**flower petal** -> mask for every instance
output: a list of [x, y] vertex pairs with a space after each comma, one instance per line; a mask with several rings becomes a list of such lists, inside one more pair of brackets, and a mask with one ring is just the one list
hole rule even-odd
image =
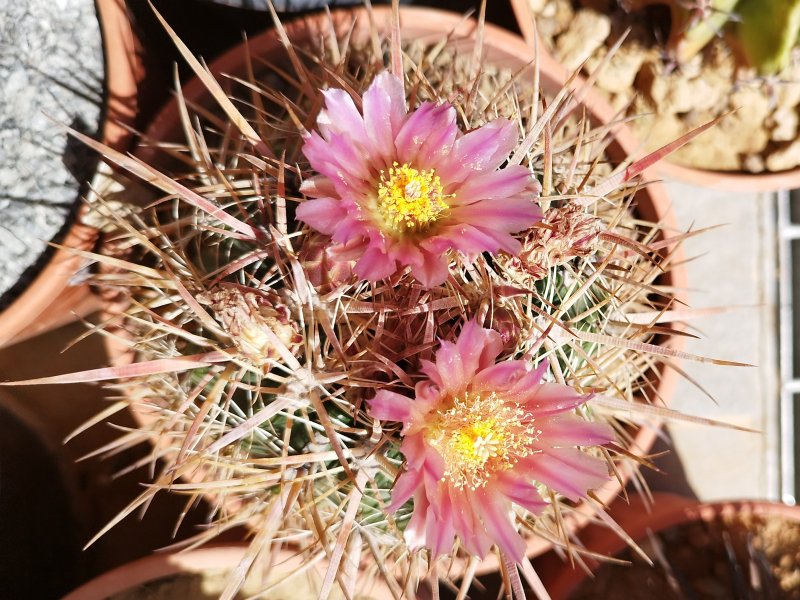
[[521, 360], [508, 360], [493, 365], [478, 372], [473, 379], [471, 387], [475, 391], [488, 391], [505, 392], [517, 383], [517, 382], [528, 374], [527, 364]]
[[411, 411], [413, 400], [407, 397], [387, 390], [379, 390], [375, 397], [367, 401], [369, 405], [372, 416], [379, 419], [386, 420], [405, 422], [409, 420], [411, 415]]
[[449, 259], [443, 255], [439, 255], [422, 250], [421, 254], [422, 258], [422, 262], [418, 264], [412, 264], [411, 271], [415, 278], [424, 286], [428, 288], [437, 286], [445, 282], [449, 275]]
[[456, 116], [455, 109], [450, 104], [442, 104], [438, 105], [432, 102], [424, 102], [413, 112], [408, 115], [395, 139], [395, 145], [397, 152], [397, 161], [401, 164], [407, 163], [418, 168], [425, 168], [431, 166], [430, 158], [439, 155], [449, 155], [450, 150], [457, 133]]
[[425, 240], [421, 245], [427, 250], [433, 252], [443, 252], [451, 248], [455, 248], [468, 256], [473, 257], [485, 252], [497, 253], [500, 249], [512, 254], [518, 254], [521, 248], [520, 243], [506, 232], [497, 231], [464, 223], [443, 228], [437, 236]]
[[608, 467], [604, 460], [592, 457], [575, 448], [567, 449], [549, 449], [525, 458], [519, 463], [533, 478], [576, 502], [590, 490], [599, 487], [609, 480]]
[[423, 485], [423, 477], [421, 473], [415, 470], [408, 470], [399, 476], [393, 486], [391, 496], [391, 501], [387, 508], [388, 513], [393, 513], [407, 502], [411, 496]]
[[453, 149], [446, 163], [439, 168], [440, 178], [448, 183], [464, 181], [470, 174], [476, 171], [490, 172], [500, 167], [518, 143], [519, 137], [517, 126], [507, 119], [499, 118], [458, 138], [454, 144]]
[[562, 415], [554, 418], [540, 419], [537, 423], [542, 431], [539, 436], [537, 444], [545, 445], [550, 447], [581, 446], [589, 446], [604, 445], [615, 440], [616, 436], [612, 427], [607, 423], [598, 423], [588, 422], [579, 417], [571, 415]]
[[465, 378], [464, 366], [462, 362], [460, 353], [456, 345], [446, 340], [441, 340], [439, 348], [436, 353], [436, 367], [442, 384], [442, 388], [445, 393], [451, 396], [457, 396], [462, 392], [469, 382]]
[[355, 265], [354, 270], [358, 276], [368, 281], [376, 282], [389, 276], [396, 272], [397, 268], [396, 261], [391, 258], [386, 252], [384, 248], [372, 245], [364, 253]]
[[500, 493], [504, 495], [510, 500], [534, 514], [539, 514], [547, 507], [548, 503], [543, 500], [536, 487], [531, 483], [521, 478], [527, 473], [518, 474], [515, 472], [500, 473], [493, 483], [494, 488]]
[[486, 489], [475, 495], [480, 499], [481, 507], [481, 517], [490, 537], [500, 549], [516, 562], [520, 562], [525, 554], [525, 543], [513, 525], [508, 502], [499, 494], [491, 490]]
[[347, 211], [340, 199], [331, 198], [318, 198], [303, 202], [296, 208], [296, 218], [318, 231], [327, 235], [334, 233], [342, 221], [347, 215]]
[[427, 545], [431, 552], [433, 558], [450, 553], [453, 547], [455, 531], [453, 524], [453, 514], [449, 495], [440, 493], [435, 502], [429, 497], [431, 501], [431, 507], [436, 509], [428, 511], [428, 516], [426, 532]]
[[[452, 191], [456, 196], [456, 201], [459, 205], [471, 203], [477, 200], [498, 199], [504, 199], [523, 194], [531, 183], [532, 177], [529, 168], [522, 165], [514, 165], [495, 171], [474, 173]], [[531, 195], [528, 197], [532, 200], [535, 196]]]
[[324, 134], [331, 133], [346, 134], [356, 139], [364, 139], [366, 135], [365, 123], [352, 98], [345, 90], [338, 88], [333, 88], [322, 92], [325, 99], [326, 109], [320, 112], [317, 119], [318, 126]]
[[363, 96], [363, 102], [364, 122], [370, 125], [366, 128], [368, 137], [375, 152], [382, 156], [389, 165], [395, 153], [394, 139], [402, 124], [406, 111], [405, 93], [402, 81], [397, 77], [388, 71], [383, 71], [377, 75]]
[[482, 328], [475, 320], [470, 320], [463, 327], [456, 342], [457, 349], [460, 354], [463, 365], [465, 378], [472, 380], [478, 370], [494, 364], [495, 360], [503, 348], [502, 340], [500, 334], [494, 330]]
[[425, 527], [429, 510], [429, 503], [426, 495], [424, 489], [420, 488], [414, 496], [414, 508], [404, 533], [404, 538], [410, 550], [415, 550], [426, 546], [426, 540]]
[[305, 195], [312, 198], [333, 197], [337, 195], [336, 188], [328, 177], [324, 176], [314, 176], [304, 180], [300, 187], [300, 192]]
[[469, 205], [454, 207], [450, 213], [450, 218], [477, 226], [484, 230], [489, 229], [509, 233], [523, 231], [532, 227], [541, 220], [542, 215], [540, 207], [531, 199], [519, 197], [509, 197], [504, 199], [492, 200], [482, 200]]
[[564, 384], [552, 383], [544, 383], [530, 388], [526, 391], [519, 390], [518, 401], [526, 403], [526, 409], [535, 417], [540, 418], [554, 415], [572, 410], [586, 402], [590, 396], [580, 394], [573, 388]]

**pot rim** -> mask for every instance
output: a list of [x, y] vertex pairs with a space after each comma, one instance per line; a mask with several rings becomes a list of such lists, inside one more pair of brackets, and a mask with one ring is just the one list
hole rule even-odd
[[[35, 278], [0, 314], [0, 347], [16, 343], [66, 324], [100, 309], [102, 304], [86, 283], [77, 284], [73, 280], [76, 273], [85, 266], [86, 260], [74, 251], [91, 251], [100, 235], [97, 230], [82, 223], [88, 207], [81, 203], [76, 215], [70, 217], [73, 221], [48, 261]], [[101, 114], [103, 143], [119, 151], [127, 151], [133, 140], [133, 132], [130, 128], [137, 113], [137, 85], [142, 76], [142, 66], [124, 0], [96, 0], [96, 9], [101, 33], [104, 61], [106, 101]]]

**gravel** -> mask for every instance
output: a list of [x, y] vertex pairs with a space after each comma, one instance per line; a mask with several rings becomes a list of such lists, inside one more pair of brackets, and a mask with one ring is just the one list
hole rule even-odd
[[25, 0], [20, 2], [0, 0], [0, 306], [7, 304], [18, 294], [46, 259], [48, 241], [57, 240], [74, 211], [85, 184], [93, 172], [94, 162], [89, 152], [68, 138], [56, 123], [62, 123], [96, 136], [100, 127], [104, 68], [100, 29], [93, 0]]

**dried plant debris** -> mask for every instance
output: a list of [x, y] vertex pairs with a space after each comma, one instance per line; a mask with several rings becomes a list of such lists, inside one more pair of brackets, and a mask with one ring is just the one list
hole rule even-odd
[[586, 579], [570, 598], [576, 600], [602, 599], [607, 600], [624, 599], [682, 600], [688, 598], [707, 599], [800, 599], [800, 523], [778, 515], [737, 514], [717, 517], [713, 520], [692, 522], [671, 528], [638, 543], [652, 560], [654, 566], [649, 565], [639, 556], [628, 550], [617, 556], [630, 564], [603, 564], [592, 579]]
[[[796, 141], [800, 112], [800, 48], [789, 50], [786, 62], [774, 73], [761, 75], [741, 57], [739, 41], [733, 38], [739, 31], [720, 30], [683, 59], [676, 57], [676, 35], [683, 41], [692, 22], [688, 20], [683, 27], [676, 25], [667, 6], [691, 6], [694, 2], [639, 1], [529, 0], [543, 43], [569, 69], [583, 68], [587, 74], [595, 71], [613, 46], [623, 35], [627, 35], [620, 48], [597, 73], [596, 88], [607, 97], [613, 107], [636, 117], [630, 125], [649, 148], [657, 148], [702, 124], [725, 114], [719, 125], [672, 155], [669, 160], [682, 165], [720, 171], [778, 172], [794, 168], [800, 164], [800, 144]], [[723, 14], [735, 25], [737, 7], [730, 10], [708, 8], [711, 14]]]

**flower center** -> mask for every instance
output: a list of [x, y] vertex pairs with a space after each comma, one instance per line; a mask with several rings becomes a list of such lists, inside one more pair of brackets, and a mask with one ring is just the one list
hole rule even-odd
[[385, 225], [393, 232], [400, 233], [424, 231], [439, 219], [448, 207], [439, 177], [434, 170], [418, 170], [406, 164], [399, 166], [397, 162], [387, 173], [381, 170], [381, 179], [378, 190], [377, 210]]
[[461, 399], [454, 399], [450, 408], [445, 411], [439, 411], [424, 435], [427, 442], [443, 457], [445, 464], [445, 476], [457, 487], [475, 489], [485, 486], [493, 474], [509, 470], [522, 458], [534, 452], [529, 443], [536, 440], [540, 432], [533, 425], [533, 420], [518, 404], [508, 402], [496, 394], [483, 395], [468, 395]]

